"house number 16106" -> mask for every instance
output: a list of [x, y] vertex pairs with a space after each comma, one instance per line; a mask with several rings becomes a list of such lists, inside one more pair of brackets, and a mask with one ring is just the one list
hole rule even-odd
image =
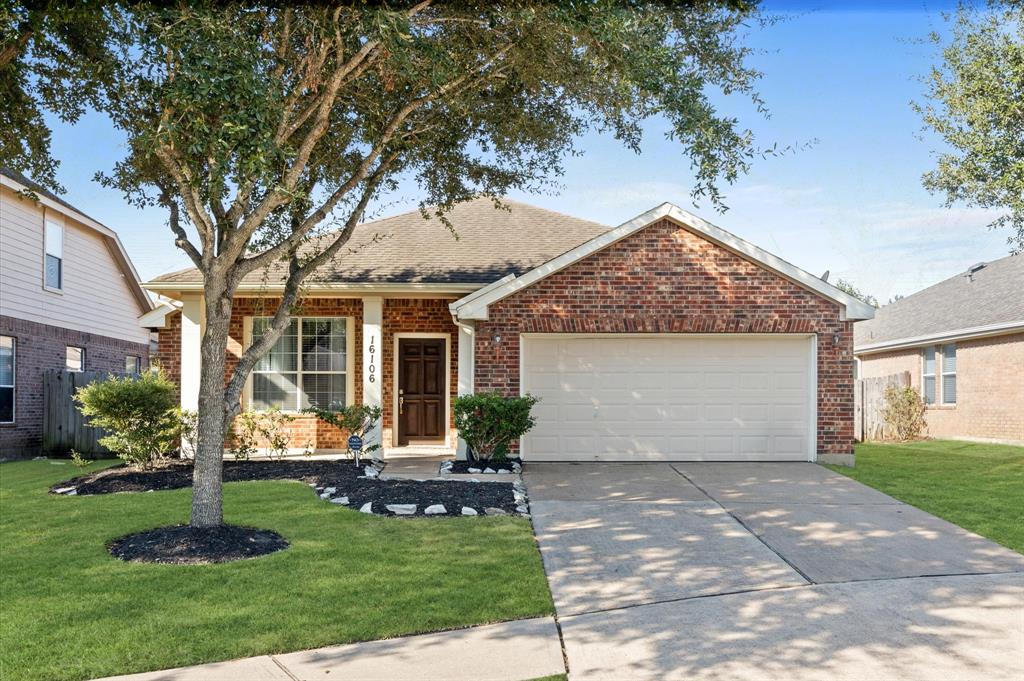
[[368, 367], [368, 380], [371, 384], [375, 382], [375, 336], [371, 336], [370, 342], [368, 348], [368, 354], [369, 358]]

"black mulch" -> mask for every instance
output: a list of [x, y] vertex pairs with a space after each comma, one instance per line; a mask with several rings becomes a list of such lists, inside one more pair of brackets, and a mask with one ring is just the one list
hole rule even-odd
[[[464, 505], [473, 508], [481, 515], [485, 515], [485, 509], [494, 507], [512, 515], [516, 509], [511, 480], [498, 482], [387, 480], [364, 478], [364, 467], [357, 468], [351, 461], [284, 460], [280, 461], [224, 461], [223, 477], [225, 482], [269, 480], [297, 480], [309, 484], [319, 495], [324, 489], [334, 487], [331, 498], [348, 497], [350, 509], [359, 510], [366, 502], [372, 502], [373, 513], [383, 515], [396, 515], [384, 509], [387, 504], [417, 504], [416, 516], [422, 516], [428, 505], [444, 504], [448, 516], [459, 516]], [[192, 465], [188, 462], [172, 462], [152, 470], [141, 470], [120, 466], [56, 483], [49, 491], [73, 487], [78, 496], [126, 492], [142, 492], [186, 488], [192, 485]]]
[[521, 459], [517, 458], [509, 458], [502, 462], [472, 462], [460, 460], [454, 461], [450, 472], [464, 474], [469, 473], [469, 468], [478, 469], [482, 471], [488, 467], [496, 470], [506, 470], [511, 472], [514, 470], [513, 463], [522, 465]]
[[111, 554], [123, 561], [170, 564], [203, 564], [218, 563], [257, 557], [273, 553], [287, 548], [288, 543], [281, 535], [269, 530], [229, 525], [210, 528], [195, 528], [185, 525], [156, 528], [116, 539], [107, 546]]

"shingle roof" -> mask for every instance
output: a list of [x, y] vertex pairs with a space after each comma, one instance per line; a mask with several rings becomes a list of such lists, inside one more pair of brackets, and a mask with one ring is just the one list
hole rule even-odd
[[[307, 281], [313, 283], [489, 283], [510, 274], [521, 274], [607, 231], [607, 226], [506, 199], [501, 200], [508, 210], [495, 208], [493, 200], [482, 198], [457, 205], [447, 216], [458, 238], [437, 218], [424, 219], [419, 210], [362, 224], [355, 228], [352, 238], [334, 259], [320, 268]], [[268, 272], [259, 271], [248, 275], [242, 284], [281, 284], [287, 271], [284, 263], [279, 263]], [[202, 279], [197, 269], [191, 268], [155, 277], [154, 283], [200, 283]], [[330, 236], [326, 235], [309, 246], [314, 249]]]
[[879, 309], [872, 320], [857, 322], [854, 327], [854, 341], [855, 347], [1016, 321], [1024, 321], [1024, 255], [1010, 256], [991, 262], [972, 274], [962, 273]]
[[34, 181], [20, 173], [9, 168], [0, 166], [0, 175], [3, 175], [26, 187], [37, 194], [45, 197], [65, 207], [97, 222], [101, 222], [85, 213], [61, 197]]

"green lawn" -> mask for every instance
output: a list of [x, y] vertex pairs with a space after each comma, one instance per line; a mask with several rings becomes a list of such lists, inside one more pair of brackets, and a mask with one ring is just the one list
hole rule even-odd
[[528, 521], [521, 518], [396, 519], [370, 516], [318, 501], [306, 485], [298, 482], [244, 482], [225, 486], [225, 511], [228, 522], [274, 529], [292, 544], [287, 550], [257, 559], [211, 566], [170, 566], [123, 563], [109, 556], [104, 544], [115, 537], [148, 528], [187, 521], [191, 490], [81, 497], [48, 496], [47, 487], [80, 472], [68, 462], [30, 461], [0, 464], [0, 679], [81, 679], [395, 636], [554, 613], [542, 565]]
[[855, 468], [829, 466], [834, 470], [880, 490], [894, 497], [1024, 554], [1024, 447], [954, 441], [927, 440], [905, 444], [864, 443], [857, 446]]

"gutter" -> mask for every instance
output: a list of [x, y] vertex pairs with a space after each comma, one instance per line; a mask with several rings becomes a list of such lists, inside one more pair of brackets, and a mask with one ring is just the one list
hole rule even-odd
[[854, 347], [854, 355], [870, 354], [947, 342], [1000, 335], [1024, 330], [1024, 320], [1016, 320], [1008, 322], [964, 328], [950, 331], [865, 344]]

